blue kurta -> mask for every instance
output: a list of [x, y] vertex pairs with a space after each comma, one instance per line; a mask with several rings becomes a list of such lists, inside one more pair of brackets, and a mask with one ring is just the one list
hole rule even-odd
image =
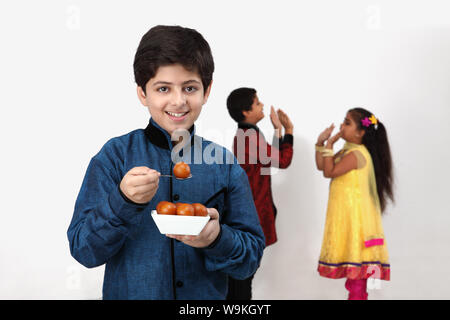
[[[189, 165], [193, 178], [182, 181], [170, 178], [160, 178], [158, 191], [150, 203], [142, 205], [133, 203], [124, 197], [118, 188], [123, 177], [132, 167], [145, 166], [156, 170], [163, 174], [172, 174], [173, 162], [171, 156], [173, 148], [169, 134], [151, 119], [147, 129], [139, 129], [108, 141], [99, 152], [91, 159], [76, 202], [73, 217], [67, 232], [72, 256], [86, 267], [95, 267], [106, 263], [103, 287], [103, 299], [226, 299], [228, 274], [237, 279], [245, 279], [252, 275], [258, 267], [263, 253], [265, 240], [258, 218], [246, 174], [229, 151], [209, 141], [201, 139], [191, 131], [189, 147], [183, 149], [185, 160], [190, 156], [192, 161]], [[209, 247], [198, 249], [160, 234], [150, 214], [162, 200], [175, 202], [200, 203], [218, 209], [221, 229], [218, 239]], [[199, 160], [198, 155], [208, 155], [207, 159]]]

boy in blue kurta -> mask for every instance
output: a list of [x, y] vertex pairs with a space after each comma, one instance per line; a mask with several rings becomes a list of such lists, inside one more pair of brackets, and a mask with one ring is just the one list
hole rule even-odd
[[[134, 67], [138, 98], [149, 110], [151, 118], [147, 127], [109, 140], [91, 160], [77, 199], [72, 220], [67, 232], [72, 256], [86, 267], [95, 267], [106, 263], [103, 290], [103, 299], [225, 299], [227, 292], [227, 277], [245, 279], [255, 272], [261, 260], [265, 241], [255, 208], [246, 174], [228, 150], [196, 135], [194, 124], [208, 98], [211, 88], [214, 65], [209, 45], [199, 33], [191, 29], [175, 26], [156, 26], [143, 36], [135, 56]], [[211, 219], [198, 236], [161, 235], [150, 215], [160, 201], [206, 204]], [[159, 177], [162, 174], [171, 174], [176, 157], [190, 164], [192, 178], [185, 180]]]

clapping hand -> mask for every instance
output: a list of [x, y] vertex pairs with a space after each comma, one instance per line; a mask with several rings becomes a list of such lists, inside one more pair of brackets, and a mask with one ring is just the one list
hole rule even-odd
[[277, 113], [280, 121], [285, 130], [285, 133], [292, 134], [293, 132], [293, 125], [290, 119], [286, 113], [280, 109], [278, 109]]
[[292, 134], [293, 132], [293, 125], [290, 119], [286, 113], [280, 109], [279, 108], [276, 112], [273, 106], [271, 106], [270, 118], [275, 130], [279, 130], [281, 136], [281, 128], [284, 127], [285, 131], [285, 133]]
[[322, 146], [324, 145], [324, 142], [330, 138], [331, 134], [335, 127], [334, 124], [331, 124], [330, 127], [326, 128], [319, 136], [317, 140], [317, 145]]
[[281, 130], [282, 126], [282, 124], [279, 118], [279, 116], [277, 112], [275, 110], [273, 106], [271, 106], [270, 117], [272, 124], [275, 130]]
[[327, 148], [329, 148], [329, 149], [333, 147], [334, 143], [338, 141], [341, 138], [342, 134], [340, 131], [339, 132], [327, 140]]

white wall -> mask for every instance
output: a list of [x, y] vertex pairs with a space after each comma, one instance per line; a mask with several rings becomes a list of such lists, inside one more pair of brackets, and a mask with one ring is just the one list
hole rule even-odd
[[[230, 148], [235, 125], [226, 111], [225, 100], [230, 91], [240, 86], [255, 86], [267, 112], [272, 104], [285, 110], [295, 125], [295, 153], [291, 167], [273, 176], [273, 191], [278, 210], [277, 226], [279, 241], [267, 249], [254, 281], [254, 299], [346, 299], [344, 280], [321, 279], [316, 271], [325, 219], [328, 183], [314, 168], [314, 143], [319, 132], [332, 122], [339, 125], [349, 107], [361, 106], [370, 109], [387, 126], [395, 165], [396, 205], [389, 207], [384, 223], [392, 267], [392, 282], [381, 282], [381, 290], [370, 290], [370, 299], [450, 299], [450, 276], [446, 269], [450, 262], [450, 206], [447, 198], [450, 160], [448, 122], [450, 118], [450, 36], [449, 5], [447, 1], [226, 1], [212, 5], [210, 1], [141, 1], [113, 3], [107, 1], [55, 0], [44, 2], [29, 1], [1, 2], [0, 9], [1, 58], [0, 63], [2, 168], [0, 214], [0, 299], [100, 299], [104, 268], [86, 269], [70, 256], [66, 233], [73, 211], [73, 207], [89, 160], [109, 138], [146, 126], [149, 115], [136, 98], [132, 66], [134, 54], [141, 36], [151, 27], [158, 24], [177, 24], [198, 29], [211, 44], [216, 64], [212, 94], [198, 122], [199, 133]], [[268, 137], [272, 130], [268, 116], [259, 125]]]

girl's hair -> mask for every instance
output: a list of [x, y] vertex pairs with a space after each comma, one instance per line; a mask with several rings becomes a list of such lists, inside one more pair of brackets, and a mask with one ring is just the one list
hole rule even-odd
[[375, 173], [377, 189], [381, 210], [383, 212], [386, 206], [388, 198], [393, 202], [394, 201], [393, 188], [393, 171], [391, 154], [385, 126], [377, 118], [377, 125], [371, 124], [367, 127], [362, 124], [362, 119], [369, 118], [374, 114], [362, 108], [355, 108], [348, 111], [350, 115], [356, 123], [359, 129], [365, 131], [362, 141], [362, 143], [368, 150], [372, 158]]

